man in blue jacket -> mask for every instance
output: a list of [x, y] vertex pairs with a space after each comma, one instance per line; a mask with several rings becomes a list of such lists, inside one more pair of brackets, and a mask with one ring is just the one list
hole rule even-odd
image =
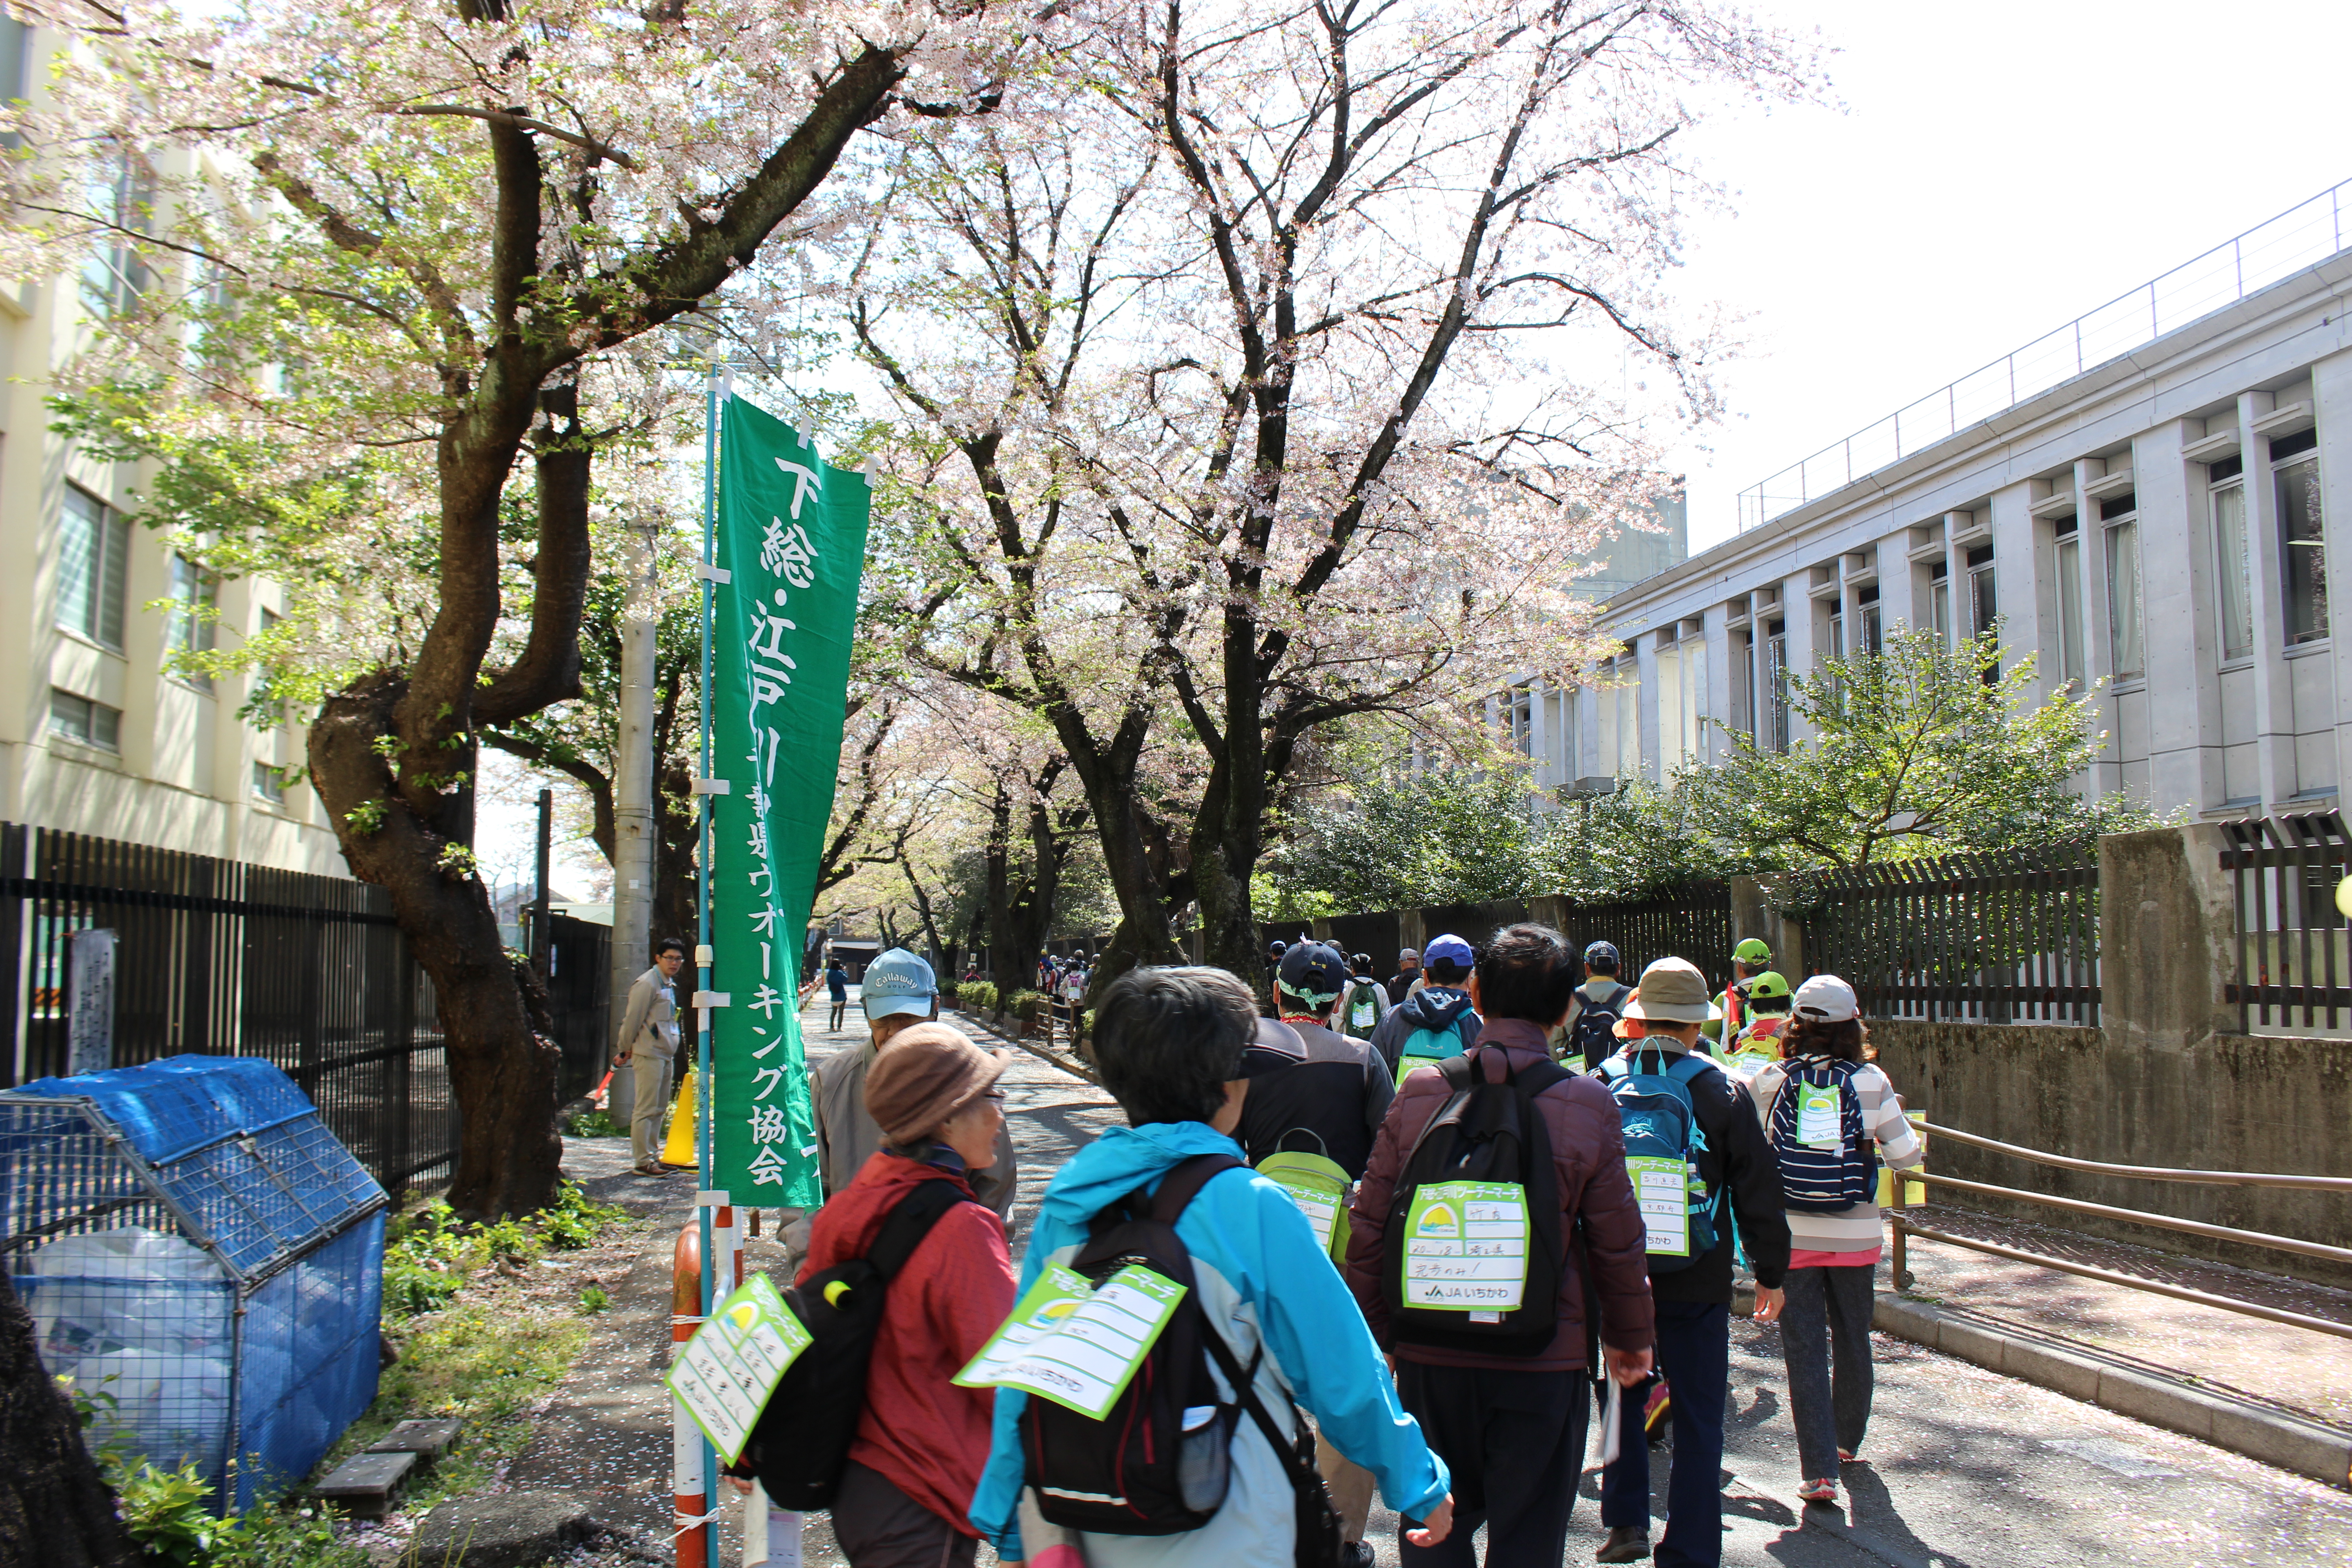
[[[1178, 1219], [1176, 1233], [1190, 1252], [1201, 1309], [1243, 1366], [1262, 1353], [1255, 1385], [1262, 1405], [1286, 1421], [1295, 1400], [1337, 1447], [1372, 1471], [1391, 1508], [1423, 1523], [1408, 1535], [1417, 1545], [1442, 1542], [1452, 1525], [1448, 1474], [1400, 1403], [1383, 1359], [1353, 1300], [1305, 1218], [1281, 1186], [1244, 1167], [1213, 1175]], [[1022, 1293], [1048, 1264], [1067, 1263], [1087, 1239], [1089, 1219], [1136, 1190], [1153, 1191], [1171, 1168], [1199, 1153], [1242, 1154], [1233, 1137], [1247, 1091], [1245, 1055], [1256, 1033], [1256, 1000], [1246, 984], [1219, 969], [1131, 970], [1106, 990], [1097, 1014], [1095, 1051], [1104, 1084], [1129, 1119], [1079, 1152], [1050, 1182], [1023, 1262]], [[1165, 1537], [1085, 1533], [1074, 1543], [1089, 1568], [1295, 1568], [1297, 1498], [1281, 1458], [1252, 1421], [1241, 1422], [1231, 1443], [1232, 1477], [1224, 1503], [1201, 1530]], [[970, 1516], [1008, 1564], [1054, 1551], [1034, 1510], [1024, 1506], [1024, 1455], [1018, 1429], [1027, 1395], [1001, 1388], [995, 1399], [992, 1447]]]

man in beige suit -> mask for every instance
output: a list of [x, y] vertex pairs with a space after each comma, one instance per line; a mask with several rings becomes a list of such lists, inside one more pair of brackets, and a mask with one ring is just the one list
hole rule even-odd
[[612, 1096], [614, 1105], [630, 1104], [629, 1121], [634, 1167], [638, 1174], [656, 1176], [667, 1173], [659, 1157], [664, 1135], [664, 1120], [671, 1097], [671, 1072], [679, 1041], [673, 981], [685, 963], [685, 946], [675, 939], [666, 939], [656, 945], [654, 964], [632, 984], [617, 1040], [614, 1069], [630, 1068], [634, 1080], [634, 1097]]

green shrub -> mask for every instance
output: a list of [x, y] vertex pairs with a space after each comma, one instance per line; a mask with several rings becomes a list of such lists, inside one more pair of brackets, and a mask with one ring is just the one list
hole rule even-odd
[[1015, 992], [1005, 1001], [1003, 1009], [1024, 1023], [1034, 1023], [1044, 998], [1037, 991], [1023, 989]]
[[961, 982], [957, 988], [957, 997], [960, 1005], [967, 1011], [992, 1013], [997, 1007], [998, 990], [993, 983], [982, 981]]
[[567, 1181], [562, 1184], [558, 1202], [534, 1218], [549, 1247], [567, 1250], [588, 1247], [605, 1226], [628, 1218], [627, 1211], [618, 1205], [601, 1204], [590, 1198], [577, 1184]]
[[583, 1138], [600, 1138], [623, 1137], [628, 1134], [627, 1127], [614, 1121], [607, 1110], [593, 1109], [570, 1118], [565, 1129], [569, 1135]]

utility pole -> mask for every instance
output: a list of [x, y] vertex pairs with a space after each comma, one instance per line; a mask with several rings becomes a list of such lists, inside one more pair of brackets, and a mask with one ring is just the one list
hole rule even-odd
[[625, 1014], [630, 984], [650, 963], [650, 922], [654, 874], [654, 761], [651, 734], [655, 703], [656, 566], [651, 531], [637, 531], [629, 556], [629, 590], [621, 627], [622, 673], [614, 780], [614, 849], [612, 934], [610, 943], [609, 1016], [615, 1028]]

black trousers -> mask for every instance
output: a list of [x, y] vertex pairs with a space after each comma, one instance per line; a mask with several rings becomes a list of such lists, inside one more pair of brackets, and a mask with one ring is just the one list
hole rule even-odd
[[962, 1533], [909, 1497], [880, 1473], [853, 1461], [848, 1465], [831, 1512], [836, 1540], [853, 1568], [971, 1568], [976, 1559], [978, 1541]]
[[1452, 1531], [1443, 1543], [1423, 1549], [1399, 1539], [1403, 1568], [1474, 1568], [1473, 1532], [1483, 1522], [1487, 1531], [1485, 1568], [1560, 1568], [1586, 1444], [1588, 1374], [1583, 1371], [1513, 1371], [1424, 1365], [1400, 1360], [1396, 1382], [1403, 1406], [1419, 1420], [1430, 1446], [1450, 1467], [1454, 1506]]

